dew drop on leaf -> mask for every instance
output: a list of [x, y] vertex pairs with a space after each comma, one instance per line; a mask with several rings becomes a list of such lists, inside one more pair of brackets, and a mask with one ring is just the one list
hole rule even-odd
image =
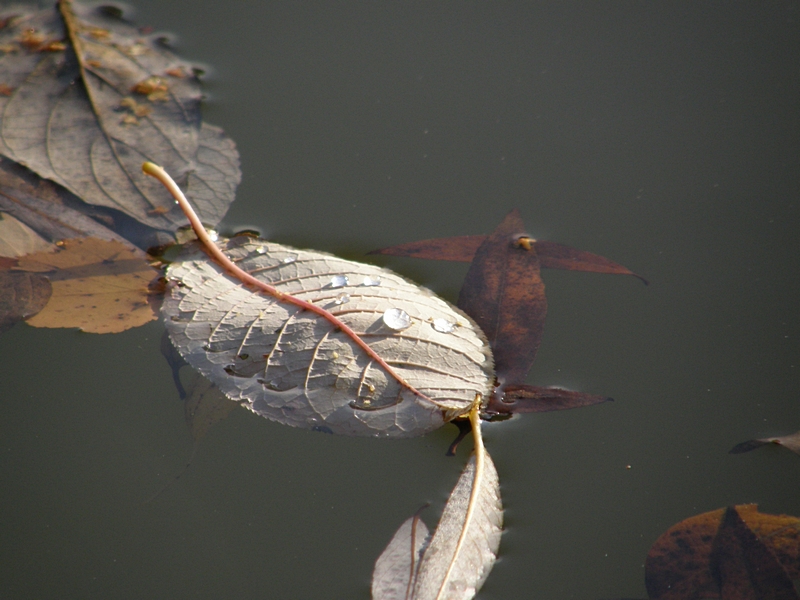
[[350, 301], [350, 296], [347, 294], [343, 293], [336, 297], [335, 304], [339, 305], [344, 304]]
[[385, 325], [391, 329], [396, 331], [400, 331], [408, 328], [411, 324], [411, 319], [407, 312], [398, 308], [392, 308], [385, 311], [382, 318]]
[[291, 255], [284, 258], [282, 262], [285, 264], [289, 264], [293, 263], [297, 260], [297, 256], [295, 255]]
[[362, 285], [368, 287], [381, 286], [381, 281], [380, 277], [374, 277], [366, 276], [363, 280]]
[[456, 324], [451, 322], [446, 319], [442, 318], [436, 318], [432, 323], [432, 327], [437, 331], [443, 333], [451, 333], [456, 329]]
[[339, 288], [344, 287], [348, 285], [349, 281], [347, 276], [340, 275], [336, 275], [331, 278], [330, 287], [335, 288]]

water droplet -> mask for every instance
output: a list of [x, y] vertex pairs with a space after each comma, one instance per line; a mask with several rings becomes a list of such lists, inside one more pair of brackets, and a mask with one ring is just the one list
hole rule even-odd
[[350, 301], [350, 295], [343, 293], [338, 296], [337, 297], [334, 302], [338, 305], [344, 304]]
[[347, 276], [340, 275], [336, 275], [331, 278], [330, 287], [335, 288], [340, 288], [348, 285], [349, 281]]
[[260, 247], [256, 248], [256, 253], [264, 255], [267, 251], [267, 248], [264, 246], [258, 246]]
[[442, 318], [437, 318], [432, 323], [432, 327], [437, 331], [443, 333], [452, 333], [456, 328], [456, 324], [451, 322], [446, 319]]
[[368, 287], [379, 286], [381, 285], [381, 281], [380, 277], [376, 277], [366, 276], [363, 280], [362, 285]]
[[411, 324], [411, 319], [407, 312], [398, 308], [392, 308], [385, 311], [382, 318], [385, 325], [391, 329], [398, 331], [408, 328]]
[[214, 230], [210, 228], [207, 232], [211, 240], [215, 242], [218, 241], [219, 237], [218, 233]]
[[289, 255], [281, 261], [285, 264], [289, 264], [293, 263], [297, 260], [297, 256], [295, 255]]

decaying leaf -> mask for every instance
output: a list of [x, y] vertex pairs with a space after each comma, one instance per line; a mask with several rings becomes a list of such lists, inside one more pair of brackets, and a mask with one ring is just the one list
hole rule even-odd
[[[373, 576], [373, 600], [468, 600], [473, 598], [482, 585], [495, 562], [502, 532], [502, 505], [497, 473], [493, 463], [483, 444], [480, 432], [480, 421], [476, 407], [470, 414], [475, 440], [475, 452], [450, 495], [433, 536], [428, 544], [420, 543], [410, 534], [415, 531], [413, 518], [405, 522], [377, 561]], [[375, 585], [390, 580], [393, 585]], [[419, 556], [419, 567], [414, 566]]]
[[36, 252], [53, 250], [54, 246], [47, 241], [26, 225], [7, 213], [0, 212], [0, 257], [17, 257]]
[[718, 588], [721, 600], [796, 600], [800, 597], [795, 589], [789, 576], [772, 551], [744, 522], [734, 507], [728, 507], [724, 512], [722, 523], [714, 540], [710, 560], [710, 568], [714, 581]]
[[547, 307], [536, 251], [525, 236], [522, 220], [518, 211], [514, 209], [477, 250], [459, 295], [458, 306], [473, 318], [487, 336], [494, 354], [497, 374], [501, 382], [523, 382], [533, 362], [542, 336]]
[[[719, 587], [711, 568], [711, 560], [715, 542], [727, 509], [720, 509], [689, 518], [671, 527], [654, 543], [647, 557], [645, 574], [647, 590], [651, 600], [690, 600], [719, 596]], [[737, 514], [758, 540], [766, 546], [786, 572], [790, 579], [800, 579], [800, 518], [784, 515], [770, 515], [759, 513], [756, 505], [740, 505], [735, 507]], [[728, 531], [724, 535], [743, 539], [739, 534]], [[733, 577], [730, 572], [725, 577]]]
[[345, 324], [395, 371], [406, 385], [393, 376], [338, 326], [314, 313], [270, 295], [255, 292], [234, 279], [193, 244], [168, 268], [169, 292], [162, 309], [171, 339], [187, 362], [220, 387], [223, 392], [262, 416], [296, 426], [352, 435], [412, 436], [426, 433], [468, 410], [476, 395], [487, 396], [493, 376], [491, 355], [484, 337], [468, 317], [428, 291], [389, 271], [323, 254], [291, 248], [244, 236], [225, 243], [222, 249], [238, 266], [283, 294], [306, 300]]
[[233, 143], [218, 128], [202, 123], [200, 116], [201, 92], [192, 68], [163, 47], [157, 36], [148, 37], [111, 12], [64, 0], [60, 0], [56, 9], [36, 10], [20, 6], [3, 14], [0, 18], [11, 17], [0, 33], [0, 46], [6, 50], [0, 58], [0, 80], [6, 84], [9, 95], [0, 95], [0, 153], [31, 169], [39, 176], [59, 183], [87, 203], [116, 209], [153, 228], [171, 231], [186, 221], [167, 193], [141, 173], [141, 163], [148, 159], [167, 165], [177, 176], [205, 222], [215, 224], [224, 216], [240, 178], [238, 156]]
[[37, 253], [20, 258], [16, 270], [37, 273], [47, 278], [52, 286], [52, 294], [45, 308], [26, 322], [36, 327], [79, 327], [84, 331], [94, 333], [114, 333], [138, 326], [157, 318], [148, 301], [148, 285], [158, 273], [144, 260], [142, 252], [136, 253], [118, 242], [86, 238], [75, 240], [66, 240], [57, 251]]
[[46, 277], [35, 273], [16, 272], [3, 269], [0, 273], [0, 332], [5, 331], [18, 322], [37, 314], [47, 303], [51, 294], [51, 287]]
[[[619, 264], [599, 255], [583, 251], [559, 243], [531, 239], [530, 243], [536, 252], [536, 256], [541, 268], [545, 268], [612, 274], [632, 275], [647, 284], [647, 280]], [[424, 259], [463, 262], [472, 262], [478, 249], [486, 240], [488, 236], [482, 235], [470, 235], [431, 239], [401, 244], [372, 251], [368, 254], [376, 254], [417, 258]]]
[[613, 400], [612, 398], [553, 387], [543, 387], [520, 384], [505, 385], [500, 393], [493, 394], [488, 404], [485, 413], [490, 414], [500, 414], [546, 412], [576, 408], [597, 404]]
[[800, 431], [785, 436], [748, 440], [737, 445], [729, 451], [732, 454], [744, 453], [769, 444], [774, 444], [782, 446], [800, 455]]

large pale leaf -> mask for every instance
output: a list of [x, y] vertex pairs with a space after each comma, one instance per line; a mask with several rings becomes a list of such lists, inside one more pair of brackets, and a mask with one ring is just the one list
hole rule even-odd
[[[300, 250], [249, 238], [234, 238], [222, 248], [240, 268], [284, 294], [288, 294], [326, 310], [355, 333], [357, 340], [328, 319], [271, 295], [256, 292], [235, 280], [195, 246], [189, 246], [168, 270], [169, 290], [162, 309], [171, 339], [187, 362], [215, 383], [227, 395], [262, 416], [295, 426], [351, 435], [398, 436], [421, 435], [466, 412], [479, 394], [486, 399], [493, 380], [492, 354], [482, 333], [465, 314], [430, 292], [411, 283], [390, 271], [316, 252]], [[371, 356], [357, 341], [367, 344]], [[384, 360], [388, 370], [374, 359]]]
[[493, 463], [483, 444], [477, 406], [469, 414], [475, 440], [475, 451], [448, 499], [435, 532], [429, 543], [421, 542], [416, 538], [425, 530], [417, 529], [414, 517], [403, 524], [377, 561], [373, 574], [373, 600], [467, 600], [472, 599], [484, 582], [495, 562], [502, 532], [503, 512], [497, 473]]
[[23, 7], [5, 11], [0, 17], [11, 17], [0, 33], [0, 77], [6, 95], [0, 95], [0, 152], [43, 177], [61, 184], [87, 203], [117, 209], [156, 229], [172, 230], [186, 221], [164, 189], [141, 173], [141, 163], [148, 158], [168, 167], [193, 201], [203, 221], [213, 224], [220, 220], [229, 206], [240, 178], [237, 153], [233, 143], [219, 129], [200, 122], [201, 91], [192, 67], [166, 49], [158, 36], [146, 36], [107, 8], [89, 7], [63, 0], [56, 7], [38, 11]]

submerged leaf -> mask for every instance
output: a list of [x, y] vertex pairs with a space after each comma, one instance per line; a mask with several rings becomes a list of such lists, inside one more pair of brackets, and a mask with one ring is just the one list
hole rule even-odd
[[29, 227], [9, 214], [0, 212], [0, 257], [17, 257], [36, 252], [53, 250], [55, 247], [40, 236]]
[[[224, 393], [262, 416], [295, 426], [351, 435], [413, 436], [425, 433], [466, 412], [477, 395], [487, 396], [493, 376], [491, 355], [484, 337], [469, 318], [427, 290], [414, 285], [390, 271], [315, 252], [300, 250], [247, 237], [233, 239], [222, 248], [233, 262], [259, 280], [274, 287], [279, 297], [256, 292], [234, 279], [195, 246], [188, 247], [168, 270], [169, 292], [162, 309], [171, 339], [187, 362], [219, 386]], [[286, 301], [287, 295], [309, 302], [334, 320]], [[445, 321], [454, 327], [446, 333], [435, 325]], [[376, 355], [392, 368], [390, 373], [374, 359]], [[366, 345], [373, 355], [368, 354], [358, 342]], [[338, 323], [353, 330], [350, 335]]]
[[503, 386], [502, 394], [494, 394], [487, 405], [486, 412], [490, 414], [500, 414], [546, 412], [576, 408], [597, 404], [613, 400], [612, 398], [552, 387], [542, 387], [519, 384]]
[[734, 454], [742, 453], [750, 451], [765, 445], [774, 444], [782, 446], [800, 455], [800, 431], [791, 434], [784, 436], [750, 440], [740, 443], [730, 450], [729, 453]]
[[237, 153], [233, 143], [217, 128], [200, 122], [201, 92], [192, 68], [163, 47], [156, 36], [146, 37], [125, 21], [99, 9], [61, 0], [57, 9], [35, 10], [16, 8], [6, 27], [0, 31], [0, 45], [7, 49], [0, 60], [0, 80], [8, 87], [9, 95], [0, 95], [0, 152], [44, 178], [57, 182], [88, 203], [116, 209], [153, 228], [172, 231], [186, 220], [165, 191], [141, 173], [142, 160], [154, 160], [169, 167], [178, 177], [205, 222], [216, 224], [226, 212], [240, 178]]
[[0, 270], [0, 332], [7, 330], [16, 323], [37, 314], [47, 303], [51, 294], [51, 287], [46, 277], [35, 273], [16, 272], [5, 270]]
[[57, 251], [37, 253], [20, 258], [16, 269], [40, 274], [48, 279], [52, 288], [52, 295], [43, 310], [26, 322], [36, 327], [79, 327], [84, 331], [94, 333], [114, 333], [142, 325], [157, 318], [150, 306], [148, 285], [158, 273], [144, 260], [142, 252], [136, 253], [118, 242], [86, 238], [75, 240], [66, 240]]
[[[645, 580], [650, 600], [697, 600], [718, 595], [719, 589], [711, 570], [710, 562], [715, 540], [727, 509], [720, 509], [689, 518], [673, 526], [660, 536], [651, 548], [646, 561]], [[800, 579], [800, 519], [793, 516], [758, 513], [757, 505], [740, 505], [735, 507], [738, 515], [759, 540], [767, 546], [792, 579]]]
[[474, 319], [489, 339], [495, 358], [496, 371], [502, 382], [523, 382], [536, 356], [542, 336], [547, 305], [536, 252], [524, 236], [524, 226], [518, 211], [514, 209], [477, 250], [459, 295], [458, 306]]
[[725, 511], [720, 528], [714, 540], [710, 561], [711, 572], [718, 588], [721, 600], [797, 600], [799, 597], [786, 571], [766, 544], [760, 540], [741, 518], [734, 507], [728, 507]]

